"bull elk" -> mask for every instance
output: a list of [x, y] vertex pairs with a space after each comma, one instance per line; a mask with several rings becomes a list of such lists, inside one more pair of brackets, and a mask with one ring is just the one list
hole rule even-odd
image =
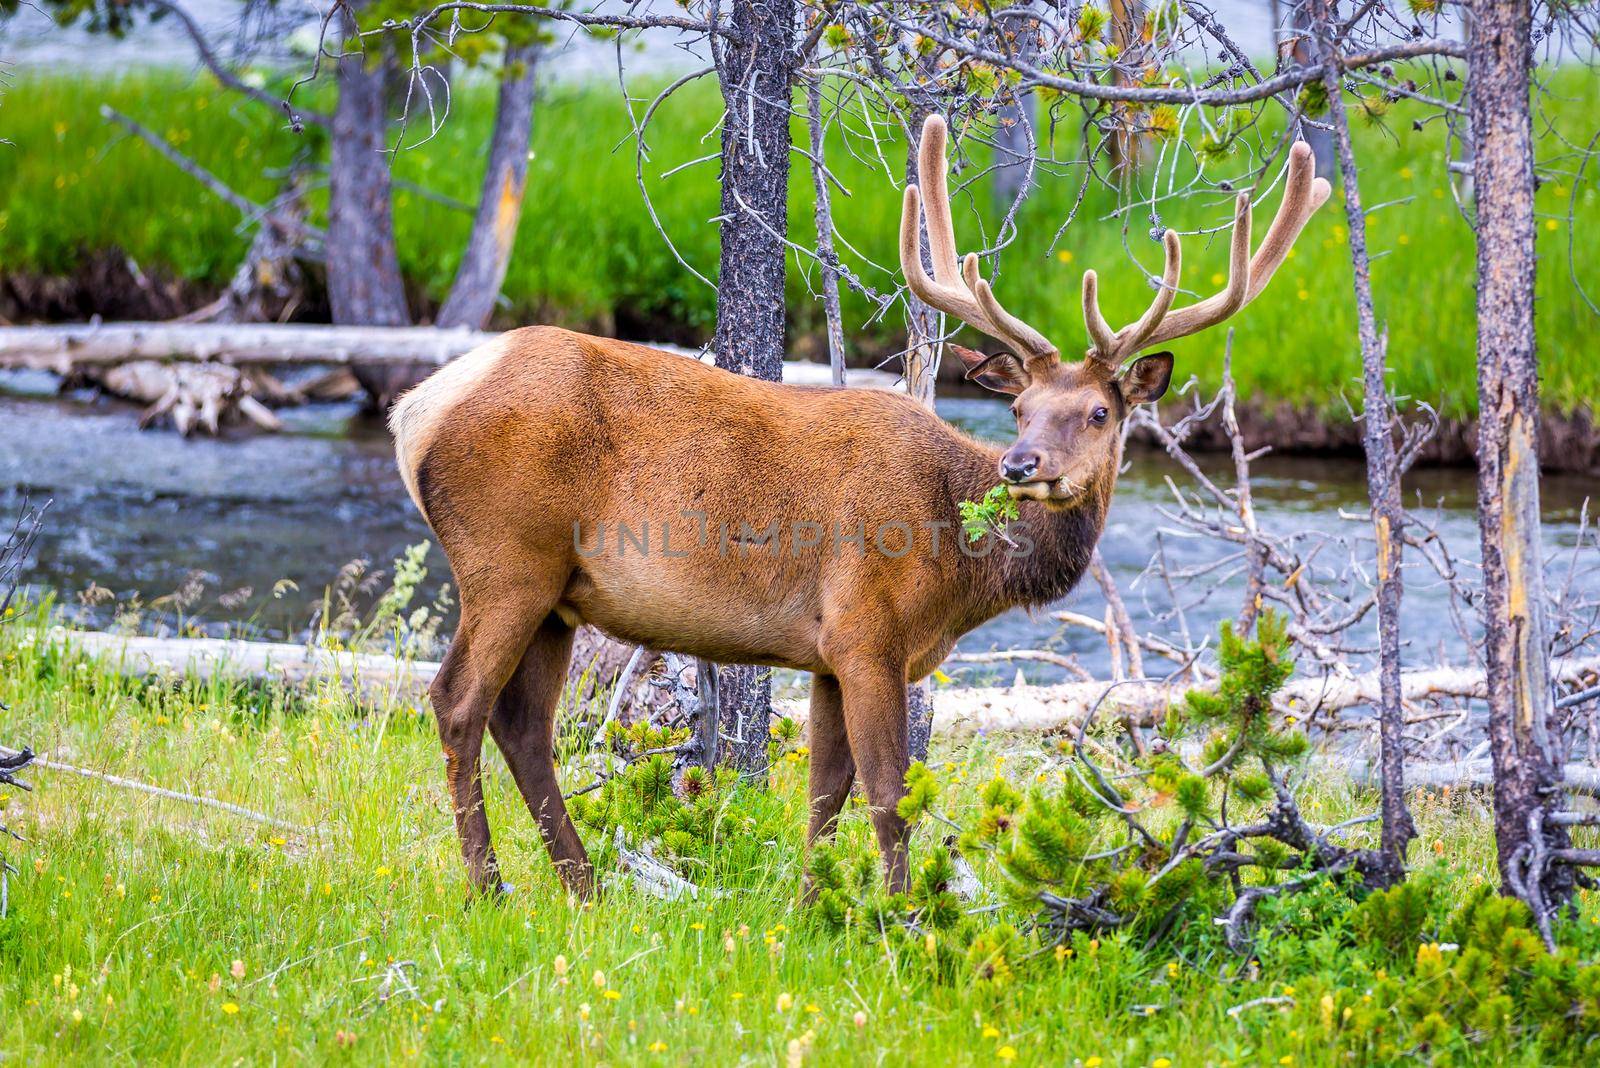
[[[459, 628], [431, 690], [464, 861], [475, 886], [493, 888], [500, 877], [482, 801], [479, 758], [485, 727], [501, 749], [566, 887], [581, 895], [593, 891], [593, 869], [564, 805], [553, 763], [554, 717], [576, 627], [586, 621], [625, 641], [715, 661], [784, 667], [812, 673], [809, 843], [831, 833], [856, 776], [865, 788], [891, 889], [905, 887], [907, 829], [895, 811], [907, 769], [907, 684], [929, 675], [964, 633], [1013, 606], [1054, 602], [1077, 584], [1101, 534], [1121, 457], [1120, 425], [1131, 406], [1156, 400], [1168, 389], [1172, 354], [1129, 356], [1222, 322], [1260, 294], [1310, 216], [1330, 195], [1303, 143], [1292, 147], [1282, 203], [1260, 248], [1251, 256], [1249, 197], [1237, 197], [1227, 286], [1209, 299], [1172, 311], [1180, 280], [1179, 238], [1166, 231], [1164, 276], [1148, 309], [1137, 321], [1114, 331], [1099, 312], [1095, 272], [1084, 272], [1082, 301], [1092, 346], [1081, 361], [1064, 362], [1049, 340], [1002, 308], [973, 255], [958, 260], [945, 176], [946, 125], [934, 116], [923, 127], [919, 187], [906, 187], [900, 237], [901, 266], [914, 295], [1005, 345], [994, 356], [958, 349], [969, 379], [1014, 398], [1017, 440], [1004, 450], [968, 438], [909, 397], [882, 391], [795, 387], [750, 379], [648, 347], [546, 327], [513, 330], [457, 359], [403, 396], [390, 415], [397, 456], [408, 491], [449, 558], [462, 599]], [[1019, 502], [1017, 550], [970, 546], [961, 535], [959, 502], [983, 497], [999, 480]], [[925, 214], [933, 276], [920, 256], [919, 214]]]

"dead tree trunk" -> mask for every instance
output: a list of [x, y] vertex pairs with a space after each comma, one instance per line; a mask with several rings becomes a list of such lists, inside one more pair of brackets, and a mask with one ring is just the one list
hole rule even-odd
[[[337, 61], [338, 100], [333, 120], [331, 140], [328, 245], [328, 289], [332, 318], [335, 324], [405, 326], [411, 322], [399, 267], [392, 218], [390, 167], [385, 134], [392, 63], [386, 57], [364, 54], [357, 45], [347, 45], [350, 50]], [[356, 368], [356, 375], [377, 408], [383, 409], [410, 380], [409, 368]], [[343, 15], [347, 43], [356, 30], [352, 16]]]
[[506, 275], [517, 232], [525, 193], [532, 116], [536, 92], [538, 45], [508, 46], [502, 68], [497, 110], [488, 153], [488, 163], [468, 244], [448, 296], [440, 310], [437, 326], [482, 329], [487, 326]]
[[827, 342], [832, 383], [836, 386], [845, 386], [845, 350], [839, 284], [839, 261], [834, 243], [829, 182], [825, 161], [825, 126], [822, 111], [822, 90], [820, 78], [812, 77], [807, 83], [808, 117], [814, 192], [814, 219], [817, 243], [817, 256], [822, 268], [821, 273]]
[[994, 201], [997, 212], [1005, 213], [1024, 191], [1029, 174], [1028, 157], [1033, 150], [1035, 96], [1029, 95], [1016, 97], [1002, 108], [998, 116], [1000, 124], [995, 132], [996, 166], [994, 174]]
[[[789, 125], [796, 6], [793, 0], [731, 0], [729, 7], [736, 40], [714, 46], [726, 113], [721, 136], [722, 177], [715, 361], [719, 367], [771, 381], [781, 380], [785, 341], [785, 273], [790, 142]], [[722, 666], [718, 677], [719, 762], [751, 775], [765, 767], [771, 704], [770, 672], [763, 667]]]
[[[1310, 66], [1322, 56], [1313, 57], [1311, 47], [1316, 37], [1313, 11], [1319, 0], [1292, 0], [1293, 5], [1291, 14], [1292, 30], [1290, 51], [1294, 66]], [[1324, 127], [1302, 123], [1299, 134], [1312, 148], [1316, 164], [1315, 175], [1332, 180], [1336, 166], [1333, 134]]]
[[[1496, 838], [1503, 891], [1523, 899], [1542, 917], [1570, 902], [1574, 888], [1573, 868], [1533, 863], [1542, 853], [1569, 845], [1567, 830], [1543, 819], [1559, 802], [1562, 758], [1551, 685], [1545, 609], [1537, 447], [1539, 404], [1534, 317], [1535, 274], [1534, 161], [1530, 107], [1531, 32], [1529, 0], [1478, 0], [1471, 6], [1469, 24], [1470, 114], [1475, 145], [1474, 186], [1476, 191], [1479, 430], [1478, 457], [1479, 523], [1482, 542], [1490, 744], [1495, 773]], [[1544, 876], [1527, 881], [1522, 873], [1530, 867]]]
[[[907, 342], [904, 360], [905, 389], [916, 400], [929, 407], [933, 407], [938, 370], [942, 355], [941, 324], [940, 313], [923, 302], [908, 289], [905, 294], [907, 323]], [[916, 101], [908, 118], [908, 135], [906, 173], [906, 184], [916, 184], [920, 181], [918, 160], [923, 122], [934, 109], [932, 101]], [[924, 266], [931, 269], [931, 261], [926, 250], [926, 227], [921, 225]]]
[[[1038, 98], [1033, 94], [1018, 95], [1013, 93], [997, 114], [997, 125], [994, 136], [995, 158], [993, 197], [996, 210], [1002, 214], [1011, 210], [1013, 204], [1026, 193], [1032, 171], [1030, 156], [1034, 153]], [[1001, 28], [1015, 35], [1019, 56], [1032, 62], [1038, 57], [1038, 34], [1027, 32], [1032, 21], [1027, 14], [1032, 5], [1023, 4], [1019, 15], [1000, 20]]]
[[1417, 835], [1404, 796], [1404, 710], [1402, 702], [1400, 650], [1400, 611], [1404, 585], [1401, 568], [1405, 514], [1401, 499], [1399, 466], [1393, 435], [1395, 413], [1386, 385], [1386, 339], [1379, 334], [1374, 311], [1370, 263], [1366, 246], [1365, 214], [1338, 68], [1333, 57], [1333, 16], [1331, 3], [1320, 0], [1315, 5], [1315, 24], [1324, 63], [1323, 74], [1344, 190], [1363, 369], [1363, 425], [1369, 498], [1371, 503], [1377, 561], [1380, 699], [1378, 709], [1382, 782], [1382, 830], [1377, 863], [1368, 866], [1369, 877], [1387, 886], [1404, 880], [1407, 844]]
[[[1124, 67], [1129, 50], [1138, 42], [1140, 36], [1139, 27], [1143, 12], [1142, 0], [1110, 0], [1109, 17], [1112, 40], [1118, 51], [1119, 62], [1114, 66], [1113, 83], [1120, 86], [1127, 86], [1133, 83]], [[1109, 152], [1113, 180], [1119, 184], [1131, 181], [1139, 166], [1141, 145], [1139, 136], [1132, 127], [1132, 118], [1119, 108], [1113, 111], [1114, 128], [1110, 139]]]
[[[930, 408], [934, 407], [938, 371], [943, 349], [940, 314], [907, 290], [905, 294], [907, 322], [907, 343], [905, 359], [905, 388], [912, 398]], [[908, 729], [907, 733], [909, 758], [913, 761], [926, 760], [932, 732], [933, 706], [929, 683], [924, 681], [908, 685], [907, 694]], [[923, 123], [934, 107], [932, 101], [924, 99], [916, 102], [909, 119], [906, 173], [907, 184], [919, 183], [918, 161]], [[926, 267], [932, 267], [924, 241], [923, 259]]]

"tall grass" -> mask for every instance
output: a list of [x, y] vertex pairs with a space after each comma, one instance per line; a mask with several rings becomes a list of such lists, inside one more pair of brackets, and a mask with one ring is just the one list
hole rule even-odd
[[[751, 870], [703, 872], [705, 886], [736, 888], [724, 896], [664, 903], [613, 877], [597, 905], [578, 905], [564, 898], [506, 767], [487, 749], [486, 800], [504, 871], [520, 887], [502, 901], [472, 901], [460, 866], [432, 721], [404, 700], [361, 703], [334, 689], [297, 692], [222, 681], [131, 679], [53, 645], [43, 613], [0, 627], [0, 700], [6, 704], [5, 743], [29, 742], [58, 759], [242, 804], [318, 832], [303, 835], [41, 769], [31, 773], [38, 792], [0, 797], [5, 822], [29, 840], [2, 844], [12, 864], [10, 914], [0, 926], [0, 1051], [26, 1063], [645, 1063], [975, 1064], [1148, 1065], [1345, 1063], [1315, 1022], [1314, 999], [1296, 1016], [1283, 1001], [1228, 1014], [1256, 997], [1286, 997], [1305, 978], [1358, 991], [1374, 981], [1371, 963], [1340, 949], [1342, 933], [1309, 920], [1307, 899], [1264, 903], [1261, 953], [1253, 966], [1225, 950], [1177, 957], [1119, 936], [1077, 940], [1074, 952], [1021, 963], [1011, 984], [935, 980], [921, 955], [831, 934], [798, 907], [806, 767], [802, 758], [778, 763], [770, 803], [730, 807], [721, 834], [761, 848], [717, 849], [716, 856], [760, 857]], [[1489, 817], [1471, 796], [1420, 799], [1417, 863], [1435, 858], [1460, 895], [1493, 875]], [[1038, 740], [943, 742], [935, 757], [951, 775], [950, 806], [975, 804], [971, 791], [1001, 770], [1020, 783], [1049, 768], [1053, 747]], [[1308, 787], [1311, 818], [1337, 820], [1371, 803], [1339, 782]], [[867, 814], [851, 804], [840, 834], [855, 849], [871, 840]], [[1536, 1045], [1486, 1048], [1483, 1062], [1538, 1064]], [[923, 825], [914, 849], [941, 849], [939, 827]]]
[[[120, 249], [141, 265], [212, 282], [225, 280], [248, 244], [237, 216], [144, 145], [102, 122], [97, 109], [105, 101], [158, 130], [246, 195], [264, 200], [278, 189], [273, 176], [322, 133], [291, 134], [263, 108], [176, 73], [142, 72], [107, 78], [61, 77], [24, 72], [0, 106], [0, 133], [16, 144], [0, 152], [0, 271], [68, 272], [89, 250]], [[547, 88], [536, 112], [527, 202], [505, 291], [507, 322], [546, 321], [647, 335], [673, 330], [705, 337], [712, 324], [715, 295], [677, 262], [649, 221], [636, 186], [629, 119], [613, 86], [562, 84]], [[1472, 234], [1447, 193], [1441, 123], [1412, 130], [1413, 111], [1398, 104], [1380, 125], [1358, 130], [1365, 203], [1388, 205], [1370, 217], [1378, 314], [1388, 333], [1394, 390], [1461, 417], [1475, 410]], [[1338, 194], [1312, 223], [1269, 291], [1235, 321], [1235, 367], [1244, 392], [1256, 399], [1342, 412], [1342, 397], [1358, 397], [1359, 358], [1342, 206]], [[1072, 353], [1087, 340], [1077, 302], [1082, 268], [1098, 268], [1108, 317], [1134, 317], [1150, 297], [1127, 250], [1148, 270], [1159, 268], [1159, 247], [1136, 212], [1122, 233], [1109, 192], [1091, 189], [1072, 227], [1051, 245], [1077, 191], [1070, 180], [1047, 178], [1021, 216], [1022, 238], [1004, 259], [1001, 298]], [[1547, 404], [1562, 413], [1590, 406], [1600, 391], [1600, 370], [1587, 343], [1600, 321], [1587, 307], [1572, 278], [1600, 293], [1600, 249], [1585, 237], [1600, 221], [1593, 166], [1575, 195], [1566, 178], [1550, 182], [1539, 193], [1539, 330]], [[656, 114], [645, 172], [657, 213], [688, 264], [714, 278], [717, 255], [715, 160], [656, 178], [716, 150], [717, 95], [709, 84], [681, 91]], [[437, 138], [398, 157], [396, 176], [461, 201], [476, 198], [493, 103], [491, 86], [458, 90], [450, 119]], [[834, 143], [830, 161], [849, 194], [836, 196], [836, 213], [846, 237], [871, 261], [894, 267], [900, 149], [884, 150], [894, 178]], [[467, 214], [402, 188], [396, 195], [396, 223], [404, 273], [433, 300], [447, 291], [470, 222]], [[1556, 73], [1549, 109], [1554, 128], [1582, 142], [1600, 104], [1600, 87], [1577, 71]], [[1225, 269], [1225, 240], [1187, 241], [1185, 285], [1205, 293]], [[1176, 345], [1182, 371], [1215, 380], [1224, 338], [1215, 332]], [[791, 308], [799, 332], [814, 331], [820, 312], [806, 289], [815, 267], [799, 261], [791, 271]], [[1223, 222], [1226, 205], [1185, 203], [1163, 208], [1162, 224], [1187, 229]], [[894, 320], [870, 325], [870, 303], [847, 292], [847, 320], [880, 348], [890, 343]], [[803, 244], [810, 225], [810, 184], [796, 175], [790, 224]], [[867, 283], [884, 292], [896, 283], [892, 273], [857, 263]], [[969, 210], [957, 220], [964, 245], [974, 241], [980, 225]], [[1541, 148], [1553, 156], [1563, 147], [1547, 134]], [[1257, 209], [1258, 233], [1276, 199]]]

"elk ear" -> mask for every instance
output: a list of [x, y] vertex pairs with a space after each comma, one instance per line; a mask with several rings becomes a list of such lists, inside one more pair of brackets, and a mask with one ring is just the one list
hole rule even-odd
[[1131, 406], [1156, 401], [1167, 392], [1174, 367], [1174, 358], [1172, 352], [1160, 352], [1137, 359], [1118, 381], [1125, 401]]
[[963, 363], [967, 379], [994, 391], [1015, 395], [1023, 391], [1030, 383], [1031, 377], [1017, 357], [1005, 352], [989, 355], [976, 350], [952, 343], [947, 343], [947, 348], [955, 352]]

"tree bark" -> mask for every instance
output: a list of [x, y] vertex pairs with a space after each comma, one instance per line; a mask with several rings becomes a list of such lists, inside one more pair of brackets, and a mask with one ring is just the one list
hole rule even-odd
[[1529, 0], [1476, 0], [1469, 16], [1470, 115], [1475, 144], [1474, 177], [1477, 207], [1477, 360], [1479, 397], [1478, 492], [1483, 564], [1490, 746], [1495, 772], [1496, 840], [1504, 892], [1523, 898], [1541, 919], [1572, 900], [1573, 869], [1558, 864], [1531, 881], [1523, 876], [1536, 850], [1565, 848], [1568, 836], [1564, 827], [1545, 824], [1544, 816], [1561, 797], [1561, 747], [1551, 686], [1540, 531], [1539, 472], [1536, 448], [1539, 412], [1534, 316], [1535, 277], [1534, 162], [1530, 108], [1531, 29]]
[[508, 46], [503, 63], [495, 121], [489, 146], [488, 163], [468, 244], [449, 293], [438, 314], [438, 326], [485, 329], [495, 306], [510, 262], [524, 201], [539, 49], [537, 45]]
[[[717, 65], [726, 111], [721, 140], [722, 174], [720, 227], [721, 249], [714, 344], [716, 366], [769, 381], [781, 381], [785, 341], [785, 286], [790, 156], [789, 120], [796, 6], [794, 0], [730, 0], [731, 25], [739, 39], [716, 46]], [[719, 668], [719, 762], [752, 776], [765, 767], [771, 704], [770, 670], [737, 664]]]
[[[347, 53], [337, 60], [338, 99], [331, 134], [328, 247], [328, 288], [332, 318], [335, 324], [406, 326], [411, 322], [399, 267], [392, 218], [390, 167], [385, 132], [388, 115], [388, 89], [393, 67], [391, 59], [363, 54], [358, 44], [350, 44], [357, 27], [348, 12], [342, 16]], [[389, 367], [371, 369], [358, 367], [355, 373], [379, 409], [386, 407], [400, 388], [411, 381], [409, 369]]]
[[1404, 795], [1404, 711], [1401, 692], [1400, 613], [1403, 590], [1402, 558], [1405, 515], [1401, 497], [1400, 474], [1393, 436], [1394, 410], [1386, 383], [1386, 339], [1379, 334], [1374, 311], [1370, 262], [1366, 245], [1365, 213], [1338, 69], [1331, 59], [1334, 24], [1332, 3], [1320, 0], [1315, 4], [1316, 29], [1324, 62], [1324, 80], [1344, 191], [1363, 370], [1363, 428], [1368, 487], [1376, 547], [1380, 698], [1378, 710], [1380, 743], [1382, 828], [1377, 863], [1368, 867], [1369, 877], [1388, 886], [1404, 880], [1407, 846], [1417, 835]]
[[[1038, 97], [1031, 93], [1019, 96], [1014, 93], [996, 115], [997, 125], [994, 138], [996, 154], [993, 191], [995, 210], [1003, 216], [1025, 192], [1030, 175], [1029, 157], [1035, 153], [1034, 137], [1037, 127]], [[1001, 29], [1016, 34], [1016, 46], [1019, 56], [1031, 62], [1036, 61], [1038, 52], [1037, 34], [1026, 32], [1033, 20], [1025, 13], [1032, 5], [1023, 4], [1024, 13], [1000, 20]]]
[[724, 45], [719, 73], [727, 113], [721, 136], [722, 176], [717, 320], [714, 345], [717, 366], [774, 382], [780, 378], [785, 346], [785, 283], [788, 218], [790, 61], [795, 11], [793, 0], [731, 0], [732, 27], [744, 40]]

